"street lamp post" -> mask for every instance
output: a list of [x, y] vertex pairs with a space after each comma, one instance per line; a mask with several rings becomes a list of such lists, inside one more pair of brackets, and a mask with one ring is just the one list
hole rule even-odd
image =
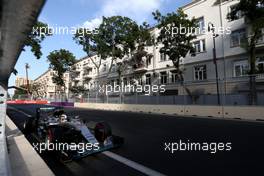
[[213, 34], [213, 59], [215, 67], [216, 78], [217, 94], [218, 105], [220, 105], [220, 100], [219, 87], [219, 83], [218, 68], [217, 64], [216, 49], [216, 42], [215, 40], [219, 35], [215, 33], [215, 28], [214, 24], [210, 22], [208, 25], [208, 29], [209, 33], [211, 31]]
[[30, 96], [29, 83], [28, 74], [28, 70], [30, 67], [28, 63], [25, 64], [26, 74], [26, 80], [27, 88], [27, 92], [28, 96]]

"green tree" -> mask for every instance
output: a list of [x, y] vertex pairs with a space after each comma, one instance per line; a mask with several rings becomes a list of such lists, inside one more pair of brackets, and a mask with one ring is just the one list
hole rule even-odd
[[239, 18], [237, 14], [240, 13], [245, 17], [246, 21], [249, 25], [249, 30], [248, 37], [244, 46], [248, 52], [249, 56], [250, 70], [249, 69], [250, 80], [251, 104], [255, 105], [257, 101], [256, 80], [256, 75], [260, 70], [256, 66], [256, 55], [257, 45], [259, 40], [263, 35], [262, 30], [264, 27], [264, 0], [240, 0], [240, 1], [227, 16], [228, 19], [235, 20]]
[[69, 51], [64, 49], [59, 49], [61, 50], [56, 50], [51, 52], [47, 57], [49, 62], [50, 62], [49, 68], [55, 71], [55, 73], [52, 78], [53, 82], [60, 88], [63, 88], [64, 92], [65, 90], [65, 84], [64, 77], [64, 73], [70, 70], [71, 66], [72, 66], [75, 64], [76, 60], [74, 55]]
[[91, 57], [91, 60], [97, 69], [98, 76], [100, 74], [99, 72], [102, 61], [109, 57], [112, 58], [110, 66], [109, 73], [111, 72], [113, 63], [118, 58], [123, 59], [124, 55], [129, 53], [130, 49], [134, 49], [135, 47], [134, 41], [138, 32], [138, 25], [132, 20], [126, 17], [118, 16], [114, 16], [110, 17], [103, 17], [102, 22], [97, 29], [90, 31], [89, 29], [81, 28], [77, 30], [75, 35], [73, 39], [75, 40], [77, 44], [81, 45], [88, 56], [95, 54], [99, 55], [99, 61], [97, 64]]
[[195, 33], [197, 29], [197, 24], [195, 19], [188, 19], [188, 16], [184, 13], [182, 9], [180, 9], [176, 12], [168, 13], [167, 15], [163, 16], [159, 11], [153, 12], [154, 19], [158, 22], [157, 26], [160, 32], [157, 38], [157, 42], [162, 44], [161, 50], [160, 48], [160, 53], [167, 55], [172, 62], [176, 70], [175, 72], [178, 76], [178, 78], [182, 83], [183, 79], [183, 70], [180, 66], [180, 59], [186, 57], [189, 53], [193, 55], [195, 54], [195, 50], [191, 41], [196, 38]]
[[34, 83], [30, 85], [30, 92], [34, 97], [35, 98], [39, 98], [41, 96], [39, 91], [41, 87], [41, 84], [37, 83]]
[[22, 86], [15, 90], [14, 92], [13, 99], [23, 98], [24, 97], [28, 95], [27, 90], [27, 86], [26, 85], [22, 85]]
[[98, 29], [91, 30], [87, 28], [78, 28], [76, 32], [73, 38], [73, 39], [77, 44], [82, 46], [83, 50], [87, 55], [89, 57], [93, 56], [94, 55], [96, 54], [100, 57], [96, 57], [99, 59], [99, 62], [98, 62], [92, 58], [90, 58], [90, 59], [96, 68], [98, 75], [102, 62], [102, 60], [106, 59], [106, 57], [104, 51], [106, 50], [107, 46], [105, 42], [99, 37], [97, 36], [98, 32]]
[[[89, 56], [95, 53], [99, 56], [99, 62], [95, 63], [91, 57], [91, 60], [97, 68], [97, 75], [100, 75], [99, 68], [100, 68], [102, 59], [111, 58], [111, 62], [109, 66], [108, 75], [112, 72], [113, 63], [116, 63], [117, 69], [116, 69], [119, 76], [120, 83], [123, 82], [121, 78], [122, 74], [127, 68], [129, 63], [134, 63], [137, 61], [141, 61], [144, 56], [148, 56], [147, 52], [144, 51], [144, 47], [151, 42], [150, 27], [145, 23], [139, 26], [136, 22], [131, 19], [127, 17], [119, 16], [112, 16], [110, 17], [103, 17], [102, 22], [96, 30], [91, 31], [82, 28], [78, 29], [74, 39], [79, 45], [83, 46], [83, 49], [87, 54]], [[98, 80], [99, 84], [105, 84], [107, 80]], [[131, 61], [133, 58], [133, 62]]]
[[86, 94], [89, 90], [87, 89], [83, 86], [74, 86], [70, 88], [70, 90], [73, 94], [77, 96], [77, 95], [82, 94], [82, 95]]
[[25, 46], [27, 46], [31, 47], [31, 50], [32, 52], [38, 60], [42, 55], [41, 46], [41, 42], [43, 42], [43, 41], [47, 36], [51, 36], [52, 35], [51, 31], [48, 27], [48, 25], [42, 22], [38, 21], [33, 27], [31, 32], [28, 36], [25, 42]]
[[141, 25], [137, 25], [135, 29], [129, 33], [127, 33], [127, 38], [130, 40], [123, 40], [128, 43], [125, 47], [127, 47], [128, 52], [124, 52], [124, 55], [126, 55], [126, 57], [120, 58], [121, 60], [117, 65], [117, 70], [119, 77], [120, 81], [122, 79], [123, 73], [129, 68], [127, 67], [132, 67], [132, 69], [137, 69], [141, 67], [145, 66], [145, 61], [144, 63], [143, 58], [148, 59], [152, 59], [153, 55], [148, 53], [145, 49], [148, 46], [150, 46], [154, 44], [153, 40], [153, 36], [151, 34], [151, 29], [149, 25], [145, 22]]

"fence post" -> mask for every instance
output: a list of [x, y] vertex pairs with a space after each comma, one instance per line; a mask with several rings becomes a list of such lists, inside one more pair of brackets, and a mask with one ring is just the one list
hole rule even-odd
[[109, 98], [107, 93], [106, 95], [106, 101], [107, 105], [109, 102], [108, 98]]
[[186, 111], [185, 113], [186, 109], [186, 103], [187, 105], [186, 98], [186, 94], [185, 96], [186, 93], [185, 88], [186, 84], [185, 86], [185, 82], [183, 79], [182, 89], [184, 101], [183, 106], [183, 115], [185, 116]]
[[138, 104], [138, 95], [136, 91], [136, 104]]
[[221, 85], [222, 91], [221, 90], [222, 96], [221, 102], [222, 110], [222, 118], [225, 118], [225, 110], [224, 112], [225, 108], [224, 109], [226, 102], [226, 81], [224, 77], [224, 80], [221, 81]]

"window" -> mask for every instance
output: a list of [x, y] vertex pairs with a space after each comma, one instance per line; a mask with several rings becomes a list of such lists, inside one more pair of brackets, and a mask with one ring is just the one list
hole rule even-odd
[[[235, 15], [235, 20], [236, 20], [239, 19], [243, 17], [243, 15], [242, 11], [237, 11]], [[234, 10], [235, 12], [235, 9], [237, 5], [232, 5], [234, 6], [230, 6], [230, 12], [231, 14]], [[230, 20], [230, 21], [234, 21], [234, 20]]]
[[120, 80], [118, 79], [116, 79], [116, 85], [120, 85]]
[[164, 53], [160, 53], [160, 61], [163, 62], [161, 61], [166, 61], [167, 59], [167, 55]]
[[245, 29], [243, 29], [241, 30], [233, 31], [231, 35], [231, 47], [237, 47], [241, 46], [241, 44], [245, 43], [246, 38], [246, 34]]
[[264, 56], [257, 58], [257, 63], [256, 66], [257, 64], [257, 69], [259, 73], [264, 73]]
[[206, 50], [205, 40], [201, 40], [193, 42], [193, 47], [195, 48], [195, 52], [198, 53], [205, 52]]
[[151, 74], [146, 74], [146, 85], [151, 85]]
[[150, 64], [151, 66], [151, 58], [147, 58], [146, 62], [147, 68]]
[[112, 80], [111, 79], [110, 84], [113, 88], [115, 84], [115, 82], [116, 81]]
[[164, 72], [160, 72], [160, 83], [163, 84], [167, 84], [167, 73], [165, 70]]
[[249, 70], [249, 65], [247, 60], [242, 60], [244, 61], [238, 61], [234, 63], [234, 76], [237, 77], [243, 76], [247, 75], [247, 74]]
[[205, 32], [205, 28], [204, 17], [200, 17], [202, 18], [198, 18], [197, 21], [197, 26], [198, 30], [196, 31], [198, 35], [199, 34], [204, 34]]
[[123, 78], [123, 84], [126, 85], [128, 84], [127, 78]]
[[174, 72], [176, 71], [171, 71], [171, 83], [176, 83], [178, 79], [178, 77], [176, 73]]
[[200, 65], [202, 66], [198, 66], [194, 67], [194, 80], [206, 80], [207, 78], [206, 65]]
[[116, 72], [116, 68], [117, 70], [116, 65], [117, 64], [113, 64], [111, 70], [111, 72]]
[[107, 68], [106, 64], [104, 64], [103, 67], [103, 71], [105, 72]]

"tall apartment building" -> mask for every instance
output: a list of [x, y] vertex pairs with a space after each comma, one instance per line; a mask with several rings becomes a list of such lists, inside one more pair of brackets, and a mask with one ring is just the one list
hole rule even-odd
[[[27, 84], [27, 79], [23, 77], [16, 77], [15, 84], [16, 87], [26, 86]], [[33, 83], [33, 80], [28, 80], [30, 85], [31, 84]]]
[[[55, 73], [55, 71], [49, 69], [49, 70], [44, 73], [34, 80], [34, 83], [39, 85], [39, 89], [38, 94], [39, 94], [41, 98], [48, 98], [52, 99], [55, 98], [56, 93], [60, 94], [59, 93], [59, 87], [54, 84], [52, 80], [52, 78]], [[65, 73], [64, 76], [65, 86], [65, 90], [66, 96], [69, 92], [69, 83], [70, 85], [69, 73]]]
[[[221, 4], [215, 5], [216, 0], [195, 0], [183, 7], [184, 12], [191, 18], [193, 17], [199, 21], [198, 25], [207, 30], [209, 23], [213, 24], [216, 28], [216, 33], [220, 35], [216, 39], [216, 53], [219, 76], [220, 80], [225, 80], [225, 85], [226, 93], [236, 93], [247, 92], [249, 89], [247, 73], [249, 69], [249, 56], [246, 50], [242, 46], [244, 41], [250, 34], [250, 26], [240, 12], [236, 13], [239, 19], [231, 21], [232, 20], [227, 19], [227, 15], [239, 2], [239, 0], [234, 0], [224, 1]], [[187, 56], [183, 61], [185, 69], [185, 80], [187, 85], [194, 91], [194, 89], [200, 89], [204, 91], [204, 93], [215, 93], [216, 89], [215, 86], [215, 66], [213, 60], [213, 38], [212, 33], [198, 35], [196, 40], [193, 41], [197, 52], [195, 57]], [[261, 40], [260, 38], [257, 48], [257, 61], [256, 65], [264, 74], [264, 34]], [[263, 82], [264, 80], [262, 75], [257, 75], [257, 89], [260, 91], [264, 91]], [[225, 30], [227, 32], [222, 32], [221, 30]]]
[[[122, 83], [127, 84], [136, 82], [139, 84], [148, 84], [165, 85], [166, 92], [161, 95], [172, 95], [197, 94], [217, 94], [216, 83], [216, 74], [213, 53], [213, 34], [207, 31], [208, 25], [214, 24], [218, 37], [215, 38], [216, 44], [216, 57], [221, 93], [233, 94], [249, 92], [249, 79], [247, 75], [249, 68], [249, 56], [247, 52], [242, 46], [243, 40], [250, 35], [250, 27], [240, 13], [237, 14], [239, 19], [232, 21], [227, 19], [227, 15], [235, 5], [239, 3], [239, 0], [231, 0], [215, 5], [216, 0], [193, 0], [192, 2], [182, 7], [183, 11], [187, 14], [189, 19], [193, 18], [197, 19], [199, 28], [205, 31], [198, 34], [196, 39], [192, 41], [196, 51], [196, 56], [187, 55], [185, 58], [182, 58], [181, 65], [184, 69], [184, 86], [178, 82], [172, 62], [166, 55], [159, 53], [161, 45], [146, 47], [146, 51], [154, 56], [151, 58], [144, 58], [141, 66], [136, 68], [128, 67], [122, 77]], [[96, 88], [100, 79], [104, 79], [111, 84], [119, 84], [120, 82], [117, 72], [117, 67], [118, 61], [113, 63], [112, 71], [109, 74], [109, 70], [111, 63], [111, 57], [101, 61], [99, 72], [95, 66], [94, 62], [98, 64], [101, 59], [96, 55], [82, 58], [75, 64], [74, 68], [68, 76], [69, 81], [69, 86], [83, 86], [88, 89], [91, 94], [94, 90], [98, 92]], [[261, 69], [264, 73], [264, 34], [257, 47], [257, 67]], [[264, 74], [259, 74], [257, 77], [257, 91], [264, 91]], [[43, 84], [47, 87], [50, 87], [49, 96], [53, 95], [55, 85], [51, 82]], [[42, 75], [38, 80], [44, 79], [46, 74], [51, 81], [49, 71]], [[156, 27], [151, 32], [157, 36], [159, 31]]]
[[[219, 79], [221, 84], [220, 89], [221, 93], [225, 93], [229, 94], [245, 92], [249, 91], [249, 78], [246, 76], [249, 69], [249, 56], [246, 50], [241, 46], [244, 39], [250, 35], [250, 27], [240, 13], [237, 14], [240, 19], [232, 21], [227, 19], [227, 15], [240, 0], [229, 0], [217, 5], [215, 4], [216, 0], [195, 0], [181, 8], [189, 17], [197, 19], [199, 28], [206, 32], [201, 32], [193, 42], [196, 52], [195, 58], [189, 55], [185, 58], [183, 58], [181, 63], [184, 68], [184, 81], [185, 87], [189, 89], [189, 93], [212, 94], [217, 94], [216, 83], [216, 74], [213, 56], [213, 34], [207, 30], [209, 24], [213, 24], [216, 30], [215, 32], [219, 35], [216, 39], [216, 54]], [[166, 90], [165, 95], [177, 95], [186, 94], [185, 90], [179, 83], [175, 74], [172, 61], [165, 55], [159, 53], [160, 46], [152, 46], [145, 49], [154, 56], [150, 59], [145, 59], [142, 67], [136, 70], [131, 69], [126, 72], [123, 77], [123, 82], [126, 83], [132, 80], [137, 79], [140, 84], [162, 84], [166, 85]], [[107, 74], [108, 70], [110, 66], [111, 58], [104, 60], [100, 69], [100, 75], [97, 75], [96, 67], [91, 61], [99, 62], [99, 58], [96, 55], [90, 58], [82, 58], [76, 65], [77, 77], [73, 80], [73, 85], [83, 85], [90, 88], [97, 84], [98, 78], [106, 76], [110, 83], [119, 82], [117, 73], [115, 72], [116, 62], [113, 66], [113, 70], [111, 74]], [[264, 34], [257, 47], [257, 68], [264, 68]], [[257, 75], [257, 90], [264, 91], [263, 83], [264, 79], [264, 75]], [[158, 30], [154, 29], [152, 32], [158, 35]]]

